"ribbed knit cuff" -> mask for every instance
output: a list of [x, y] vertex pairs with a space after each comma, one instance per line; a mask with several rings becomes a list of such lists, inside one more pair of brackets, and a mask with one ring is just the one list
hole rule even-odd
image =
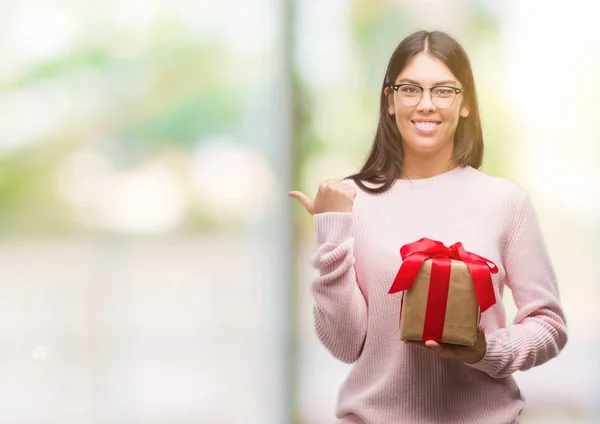
[[353, 216], [351, 212], [327, 212], [314, 215], [313, 220], [315, 226], [317, 238], [317, 244], [332, 243], [340, 243], [349, 239], [352, 235], [352, 222]]
[[495, 334], [486, 335], [487, 341], [486, 339], [487, 346], [485, 355], [479, 362], [471, 364], [465, 363], [468, 366], [479, 370], [493, 377], [500, 377], [500, 373], [510, 357], [510, 348], [504, 344], [500, 338]]

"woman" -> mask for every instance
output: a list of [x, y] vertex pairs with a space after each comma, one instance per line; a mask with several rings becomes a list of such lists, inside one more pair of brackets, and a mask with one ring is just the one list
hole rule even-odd
[[[561, 307], [555, 274], [529, 197], [523, 189], [506, 179], [488, 176], [479, 171], [484, 150], [476, 93], [470, 63], [462, 47], [446, 33], [419, 31], [402, 41], [391, 56], [381, 91], [380, 118], [372, 149], [362, 170], [343, 181], [322, 182], [314, 201], [298, 190], [290, 192], [313, 215], [318, 248], [311, 258], [312, 265], [321, 272], [313, 285], [315, 329], [321, 342], [338, 360], [355, 364], [339, 392], [337, 415], [342, 424], [448, 423], [499, 424], [517, 423], [525, 402], [511, 374], [532, 368], [556, 357], [567, 342], [565, 318]], [[480, 315], [481, 330], [473, 348], [440, 343], [400, 341], [398, 333], [400, 294], [387, 294], [401, 263], [400, 246], [427, 236], [448, 245], [460, 241], [466, 249], [493, 261], [500, 271], [492, 277], [497, 303]], [[507, 325], [501, 298], [505, 285], [511, 289], [518, 311], [514, 323]]]

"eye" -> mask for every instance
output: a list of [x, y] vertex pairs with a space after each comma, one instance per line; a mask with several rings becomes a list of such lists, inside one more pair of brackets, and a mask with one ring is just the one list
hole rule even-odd
[[398, 91], [402, 94], [412, 96], [417, 96], [421, 94], [421, 90], [420, 87], [413, 85], [404, 85], [400, 86]]
[[432, 91], [434, 96], [441, 97], [450, 97], [455, 95], [455, 91], [453, 88], [449, 87], [434, 87]]

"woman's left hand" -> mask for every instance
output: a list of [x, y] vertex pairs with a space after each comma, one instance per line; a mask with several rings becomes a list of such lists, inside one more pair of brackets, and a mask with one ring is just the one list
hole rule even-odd
[[476, 340], [476, 344], [473, 347], [456, 345], [444, 343], [440, 343], [433, 341], [425, 341], [403, 340], [405, 343], [414, 344], [421, 346], [436, 353], [440, 356], [446, 358], [460, 361], [471, 364], [478, 362], [485, 356], [487, 344], [484, 331], [480, 329]]

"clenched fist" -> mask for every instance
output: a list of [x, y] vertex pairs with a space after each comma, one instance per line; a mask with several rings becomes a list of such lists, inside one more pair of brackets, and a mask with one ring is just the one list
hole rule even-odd
[[320, 184], [316, 195], [314, 201], [300, 191], [292, 191], [288, 193], [288, 197], [293, 197], [299, 200], [309, 213], [312, 215], [328, 212], [351, 212], [353, 208], [353, 204], [356, 193], [356, 188], [352, 185], [350, 181], [328, 180]]

